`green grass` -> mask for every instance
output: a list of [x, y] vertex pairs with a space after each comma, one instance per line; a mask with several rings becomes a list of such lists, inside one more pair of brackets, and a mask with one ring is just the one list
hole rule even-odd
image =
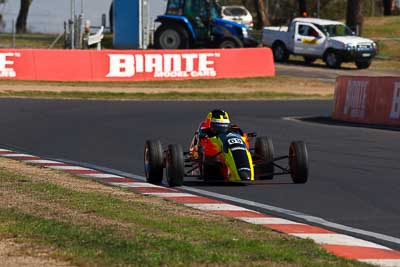
[[[164, 201], [151, 204], [141, 198], [137, 200], [133, 198], [127, 199], [96, 191], [85, 191], [66, 188], [49, 182], [37, 181], [30, 177], [7, 171], [3, 167], [0, 171], [0, 201], [3, 191], [28, 197], [31, 203], [48, 203], [42, 207], [39, 205], [32, 209], [24, 205], [22, 210], [18, 204], [13, 208], [0, 207], [0, 236], [10, 235], [27, 244], [52, 248], [51, 257], [63, 259], [79, 265], [120, 266], [193, 266], [206, 265], [229, 266], [285, 266], [293, 265], [300, 266], [368, 266], [361, 263], [341, 259], [329, 254], [309, 240], [302, 240], [274, 233], [261, 226], [248, 224], [231, 219], [202, 216], [193, 216], [176, 211], [176, 204]], [[67, 215], [52, 206], [83, 215], [83, 219], [77, 219]], [[107, 219], [106, 223], [98, 223], [100, 218]]]
[[257, 92], [235, 93], [212, 93], [190, 92], [184, 92], [170, 91], [163, 93], [127, 93], [97, 92], [80, 92], [76, 91], [66, 92], [56, 92], [34, 91], [4, 91], [0, 93], [0, 97], [20, 97], [33, 98], [74, 99], [107, 100], [210, 100], [208, 99], [217, 100], [246, 100], [269, 99], [331, 99], [333, 95], [305, 94], [286, 93], [276, 92]]
[[389, 16], [385, 17], [365, 17], [364, 24], [363, 36], [367, 37], [394, 38], [400, 38], [400, 16]]

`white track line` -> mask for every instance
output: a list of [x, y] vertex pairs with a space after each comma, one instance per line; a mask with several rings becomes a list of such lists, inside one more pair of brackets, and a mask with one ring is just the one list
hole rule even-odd
[[196, 195], [185, 193], [161, 193], [151, 192], [149, 193], [144, 193], [142, 194], [148, 195], [160, 197], [166, 197], [164, 198], [173, 197], [198, 197], [198, 195]]
[[9, 158], [18, 157], [36, 157], [36, 156], [28, 154], [21, 154], [11, 153], [9, 154], [3, 154], [0, 156], [5, 157], [11, 157]]
[[254, 217], [256, 218], [248, 217], [238, 217], [238, 219], [239, 219], [252, 224], [292, 224], [301, 225], [301, 223], [299, 223], [292, 221], [284, 219], [274, 217], [268, 218], [262, 218]]
[[355, 246], [375, 248], [390, 250], [392, 249], [377, 244], [350, 236], [341, 234], [327, 234], [323, 233], [317, 234], [310, 234], [302, 233], [300, 234], [289, 234], [291, 235], [305, 239], [311, 239], [315, 241], [315, 242], [319, 244], [338, 245]]
[[97, 173], [99, 174], [95, 173], [97, 174], [79, 174], [79, 176], [94, 178], [105, 178], [103, 179], [110, 178], [124, 178], [124, 177], [116, 175], [103, 173]]
[[130, 188], [143, 187], [153, 187], [160, 188], [160, 186], [154, 185], [149, 183], [135, 182], [127, 182], [121, 183], [115, 182], [111, 182], [107, 184], [109, 184], [115, 186], [126, 188], [132, 187]]
[[50, 160], [21, 160], [26, 163], [37, 164], [65, 164], [62, 162], [54, 161]]
[[59, 170], [73, 170], [80, 171], [78, 170], [87, 171], [93, 171], [93, 169], [85, 168], [86, 167], [74, 166], [49, 166], [47, 167], [52, 169]]
[[358, 261], [364, 262], [367, 263], [374, 265], [385, 267], [399, 267], [400, 265], [400, 259], [359, 259]]
[[195, 203], [197, 204], [183, 204], [186, 206], [197, 209], [201, 210], [210, 211], [250, 211], [247, 209], [242, 207], [229, 204], [213, 204], [215, 203], [209, 204], [199, 204]]
[[13, 152], [11, 150], [5, 149], [0, 149], [0, 152]]

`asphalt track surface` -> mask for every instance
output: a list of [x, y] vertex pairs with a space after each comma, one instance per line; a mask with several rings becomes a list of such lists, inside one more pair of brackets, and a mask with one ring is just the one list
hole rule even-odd
[[[0, 99], [0, 144], [23, 152], [33, 153], [39, 156], [89, 163], [143, 176], [143, 146], [146, 139], [159, 138], [164, 144], [178, 143], [185, 147], [189, 145], [193, 133], [209, 110], [221, 107], [230, 112], [232, 120], [247, 131], [254, 131], [261, 135], [267, 135], [273, 138], [276, 154], [282, 155], [287, 153], [290, 141], [302, 139], [307, 142], [310, 155], [310, 176], [308, 184], [294, 185], [288, 176], [277, 177], [271, 181], [259, 181], [253, 184], [220, 184], [206, 183], [192, 179], [185, 182], [185, 186], [192, 187], [300, 212], [344, 225], [393, 237], [400, 238], [400, 153], [399, 131], [307, 123], [281, 119], [285, 117], [298, 116], [324, 116], [331, 113], [332, 101], [289, 101], [197, 102], [183, 101], [179, 102], [101, 101], [72, 101], [52, 100]], [[400, 244], [365, 237], [368, 239], [391, 247], [400, 250]]]
[[322, 80], [322, 81], [333, 82], [335, 81], [336, 77], [341, 76], [400, 76], [400, 70], [378, 70], [362, 69], [360, 70], [355, 67], [343, 67], [339, 69], [331, 69], [321, 63], [317, 64], [313, 64], [309, 65], [300, 60], [291, 60], [285, 63], [277, 63], [275, 66], [277, 75], [284, 75], [297, 77], [312, 78]]

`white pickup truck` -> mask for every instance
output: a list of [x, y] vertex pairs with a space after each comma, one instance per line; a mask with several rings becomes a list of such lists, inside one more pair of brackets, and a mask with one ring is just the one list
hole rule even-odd
[[290, 54], [303, 56], [306, 63], [311, 63], [319, 58], [323, 59], [328, 67], [333, 68], [339, 68], [343, 62], [355, 62], [358, 69], [364, 69], [369, 67], [373, 58], [376, 54], [376, 44], [372, 40], [356, 36], [346, 25], [340, 22], [328, 20], [312, 18], [296, 18], [291, 21], [288, 27], [266, 27], [263, 29], [262, 40], [264, 45], [272, 48], [275, 61], [280, 62], [288, 61]]

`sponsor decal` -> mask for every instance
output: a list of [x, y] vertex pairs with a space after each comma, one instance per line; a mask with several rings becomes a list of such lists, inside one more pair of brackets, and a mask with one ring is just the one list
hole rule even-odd
[[229, 145], [238, 144], [243, 144], [243, 141], [241, 139], [237, 138], [230, 138], [232, 139], [228, 139], [227, 141]]
[[394, 85], [394, 92], [393, 96], [392, 105], [390, 116], [390, 119], [399, 119], [400, 117], [400, 82], [395, 82]]
[[161, 54], [109, 54], [109, 71], [106, 77], [113, 78], [129, 78], [134, 76], [139, 73], [148, 73], [152, 74], [154, 78], [162, 78], [201, 77], [217, 77], [217, 72], [215, 68], [215, 58], [220, 57], [220, 53], [194, 53], [172, 54]]
[[364, 118], [366, 111], [366, 103], [367, 95], [368, 81], [360, 80], [349, 80], [347, 86], [347, 91], [344, 109], [344, 114], [348, 114], [354, 118]]
[[302, 38], [302, 43], [305, 44], [309, 44], [313, 45], [318, 43], [316, 42], [319, 41], [315, 38], [311, 39], [308, 39], [304, 38], [303, 40]]
[[15, 70], [12, 66], [14, 65], [14, 60], [11, 60], [16, 57], [20, 57], [21, 55], [20, 53], [8, 52], [6, 53], [0, 53], [0, 77], [3, 78], [13, 78], [17, 76], [17, 74]]

